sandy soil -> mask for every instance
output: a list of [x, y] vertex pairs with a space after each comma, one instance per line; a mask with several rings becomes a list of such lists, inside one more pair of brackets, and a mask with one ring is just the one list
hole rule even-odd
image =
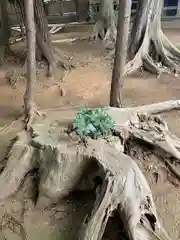
[[[68, 43], [54, 44], [65, 52], [70, 56], [73, 56], [78, 66], [65, 76], [63, 83], [59, 80], [63, 74], [60, 69], [56, 74], [56, 81], [54, 82], [47, 80], [43, 73], [39, 73], [35, 95], [36, 103], [41, 109], [49, 109], [72, 105], [86, 105], [94, 107], [108, 105], [109, 101], [109, 97], [112, 63], [104, 58], [105, 50], [98, 44], [93, 44], [86, 41]], [[80, 223], [87, 212], [91, 205], [94, 196], [90, 194], [88, 200], [87, 196], [75, 194], [65, 201], [61, 202], [54, 209], [43, 211], [31, 211], [32, 203], [28, 200], [28, 195], [26, 190], [19, 194], [15, 201], [10, 200], [0, 207], [0, 223], [7, 222], [7, 219], [3, 220], [2, 216], [6, 216], [9, 220], [9, 216], [13, 216], [18, 222], [24, 226], [28, 240], [44, 238], [44, 240], [52, 239], [75, 240]], [[122, 93], [124, 106], [132, 106], [166, 100], [180, 98], [180, 79], [169, 75], [163, 75], [158, 79], [148, 73], [144, 73], [143, 78], [138, 72], [132, 76], [125, 79], [125, 84]], [[141, 167], [144, 171], [151, 185], [160, 216], [165, 227], [170, 235], [174, 239], [180, 239], [180, 192], [179, 187], [174, 187], [165, 177], [161, 182], [156, 185], [151, 181], [152, 167], [150, 172], [146, 168], [156, 162], [155, 168], [162, 168], [162, 164], [157, 164], [157, 160], [152, 158], [146, 163], [138, 162]], [[18, 118], [22, 113], [24, 86], [24, 79], [19, 79], [14, 90], [12, 89], [5, 78], [5, 72], [20, 68], [20, 64], [18, 64], [11, 59], [0, 69], [0, 128]], [[174, 112], [163, 114], [164, 117], [168, 122], [172, 131], [180, 137], [180, 112], [174, 111]], [[4, 227], [0, 239], [3, 239], [3, 234], [9, 239], [27, 239], [19, 236], [21, 226], [14, 223], [15, 229], [11, 231], [8, 224], [8, 230]], [[116, 226], [116, 222], [113, 218], [103, 239], [119, 239], [118, 234], [115, 230]], [[166, 33], [171, 40], [175, 43], [180, 43], [180, 35], [177, 29], [172, 30], [166, 29]], [[11, 136], [2, 136], [0, 131], [0, 146], [1, 158], [4, 152], [3, 147]], [[64, 97], [61, 97], [59, 85], [63, 87], [66, 93]], [[65, 33], [58, 36], [61, 38], [70, 37], [70, 33]], [[23, 45], [19, 43], [13, 48], [19, 50]]]

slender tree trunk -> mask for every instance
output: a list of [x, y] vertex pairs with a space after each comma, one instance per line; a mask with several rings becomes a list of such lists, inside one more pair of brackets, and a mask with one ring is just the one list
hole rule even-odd
[[110, 106], [114, 107], [118, 107], [122, 106], [121, 101], [120, 93], [120, 89], [123, 85], [123, 81], [124, 69], [126, 63], [127, 47], [128, 42], [129, 28], [131, 12], [131, 6], [132, 0], [120, 0], [119, 3], [120, 7], [119, 8], [118, 21], [117, 36], [116, 43], [115, 56], [113, 69], [111, 86], [110, 99]]
[[27, 79], [26, 90], [24, 96], [25, 115], [27, 122], [28, 125], [30, 125], [32, 121], [32, 117], [34, 113], [34, 91], [36, 80], [36, 34], [34, 20], [34, 0], [24, 0], [26, 24], [25, 27], [26, 27], [27, 47], [28, 47], [27, 58]]
[[0, 40], [0, 63], [2, 64], [4, 61], [5, 53], [7, 49], [9, 42], [10, 32], [9, 28], [8, 13], [8, 1], [2, 0], [0, 1], [1, 15], [1, 31], [0, 35], [1, 33]]
[[140, 68], [143, 67], [150, 72], [158, 75], [163, 72], [167, 72], [180, 73], [180, 50], [169, 41], [167, 37], [163, 34], [162, 30], [161, 21], [161, 15], [163, 7], [163, 0], [139, 0], [138, 5], [136, 16], [133, 25], [131, 35], [131, 40], [129, 48], [129, 58], [131, 61], [127, 64], [126, 69], [126, 74], [130, 74]]
[[95, 25], [93, 30], [92, 39], [93, 39], [97, 40], [100, 36], [100, 39], [104, 40], [115, 41], [117, 32], [116, 27], [116, 19], [114, 11], [114, 5], [113, 0], [100, 0], [100, 9], [98, 19]]

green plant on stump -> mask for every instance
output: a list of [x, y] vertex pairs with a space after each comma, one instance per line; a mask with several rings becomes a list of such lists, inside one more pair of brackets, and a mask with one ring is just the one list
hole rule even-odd
[[114, 127], [115, 122], [113, 120], [109, 115], [100, 108], [96, 109], [92, 109], [88, 110], [85, 106], [77, 115], [73, 123], [73, 129], [76, 133], [77, 134], [82, 137], [86, 137], [87, 136], [92, 138], [103, 137], [107, 136], [111, 134]]

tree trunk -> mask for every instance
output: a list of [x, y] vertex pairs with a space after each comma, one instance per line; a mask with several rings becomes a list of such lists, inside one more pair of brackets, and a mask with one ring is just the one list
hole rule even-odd
[[120, 89], [123, 85], [123, 81], [124, 69], [126, 63], [127, 47], [128, 42], [129, 28], [131, 12], [131, 7], [132, 1], [130, 0], [120, 0], [119, 2], [120, 8], [119, 6], [118, 23], [117, 34], [116, 45], [115, 54], [114, 65], [113, 69], [111, 86], [110, 101], [110, 106], [117, 107], [118, 107], [122, 106], [121, 101], [120, 93]]
[[98, 19], [95, 25], [93, 30], [92, 39], [96, 40], [100, 37], [101, 40], [104, 40], [115, 41], [117, 32], [116, 27], [116, 19], [114, 11], [114, 7], [113, 0], [101, 0], [100, 3], [100, 9]]
[[79, 0], [75, 0], [76, 10], [77, 21], [79, 21], [79, 22], [88, 20], [89, 1]]
[[25, 12], [25, 25], [26, 29], [27, 45], [28, 50], [27, 55], [27, 79], [26, 90], [24, 96], [25, 116], [25, 117], [27, 121], [27, 126], [31, 126], [32, 120], [34, 113], [34, 91], [36, 80], [36, 59], [35, 57], [36, 53], [35, 48], [36, 50], [36, 34], [34, 20], [34, 0], [24, 0]]
[[164, 72], [171, 72], [178, 73], [180, 72], [180, 68], [179, 64], [180, 60], [180, 52], [178, 48], [172, 44], [162, 32], [161, 19], [161, 15], [163, 7], [163, 0], [141, 0], [137, 3], [139, 3], [134, 23], [133, 24], [131, 35], [131, 40], [129, 48], [129, 58], [131, 61], [127, 64], [126, 69], [126, 74], [132, 73], [134, 71], [142, 67], [149, 71], [158, 75]]
[[[65, 68], [69, 68], [69, 61], [67, 61], [59, 50], [53, 48], [48, 28], [48, 21], [46, 13], [44, 7], [43, 0], [34, 0], [34, 18], [36, 30], [36, 39], [37, 47], [36, 56], [38, 60], [43, 60], [44, 58], [47, 62], [48, 66], [48, 77], [53, 77], [57, 62], [60, 66], [61, 66]], [[24, 4], [23, 0], [16, 0], [21, 10], [21, 14], [24, 15]]]
[[64, 54], [63, 56], [62, 52], [57, 49], [53, 48], [48, 28], [48, 21], [46, 13], [44, 7], [43, 0], [35, 0], [34, 3], [34, 8], [36, 31], [36, 38], [38, 50], [40, 51], [42, 57], [47, 60], [48, 66], [48, 77], [53, 77], [55, 69], [56, 69], [56, 64], [57, 64], [66, 69], [70, 68], [69, 59], [66, 60]]
[[42, 59], [46, 59], [49, 68], [48, 75], [50, 77], [52, 77], [53, 73], [53, 71], [52, 73], [54, 67], [53, 50], [51, 43], [48, 27], [48, 22], [47, 17], [45, 13], [43, 1], [41, 0], [35, 0], [34, 3], [34, 10], [36, 27], [37, 31], [36, 34], [36, 38], [38, 50], [38, 55], [41, 55]]
[[2, 1], [0, 2], [1, 14], [1, 28], [0, 45], [0, 63], [1, 65], [4, 61], [5, 53], [7, 49], [9, 42], [10, 33], [8, 19], [8, 1]]

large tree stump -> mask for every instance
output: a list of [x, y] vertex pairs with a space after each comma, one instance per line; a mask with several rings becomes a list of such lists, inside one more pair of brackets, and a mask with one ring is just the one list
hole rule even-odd
[[84, 170], [85, 166], [89, 160], [85, 158], [89, 154], [87, 150], [84, 146], [80, 145], [76, 142], [73, 141], [65, 131], [67, 130], [58, 124], [58, 122], [53, 123], [45, 124], [38, 124], [33, 126], [33, 134], [32, 145], [38, 148], [39, 151], [37, 159], [37, 162], [39, 166], [40, 183], [39, 184], [39, 197], [45, 196], [51, 199], [55, 199], [61, 198], [68, 195], [74, 189], [78, 182]]
[[[103, 236], [108, 219], [114, 211], [117, 211], [121, 220], [124, 224], [124, 228], [129, 238], [133, 240], [140, 239], [151, 239], [166, 240], [170, 239], [162, 227], [158, 218], [154, 204], [152, 194], [148, 184], [145, 178], [136, 164], [125, 151], [125, 147], [128, 141], [136, 140], [138, 144], [148, 143], [153, 147], [154, 151], [161, 155], [174, 175], [180, 180], [180, 175], [169, 160], [173, 157], [174, 161], [179, 162], [180, 158], [179, 148], [180, 146], [180, 139], [175, 136], [170, 132], [166, 123], [159, 116], [153, 115], [163, 111], [180, 108], [180, 101], [169, 101], [140, 107], [121, 109], [108, 107], [103, 109], [115, 120], [116, 123], [113, 135], [106, 139], [91, 139], [87, 138], [85, 143], [76, 135], [67, 133], [67, 123], [63, 123], [63, 117], [61, 113], [57, 114], [57, 120], [43, 120], [39, 123], [32, 125], [31, 133], [21, 132], [13, 143], [6, 158], [6, 165], [0, 177], [1, 194], [0, 199], [1, 201], [11, 196], [19, 189], [24, 178], [30, 170], [36, 169], [39, 175], [37, 203], [40, 207], [45, 197], [48, 201], [48, 204], [66, 196], [71, 192], [77, 189], [85, 190], [96, 189], [96, 199], [91, 215], [87, 217], [83, 223], [79, 236], [79, 240], [100, 240]], [[95, 167], [93, 171], [89, 169], [89, 173], [85, 174], [91, 163], [95, 163]], [[73, 117], [70, 122], [72, 123]]]

